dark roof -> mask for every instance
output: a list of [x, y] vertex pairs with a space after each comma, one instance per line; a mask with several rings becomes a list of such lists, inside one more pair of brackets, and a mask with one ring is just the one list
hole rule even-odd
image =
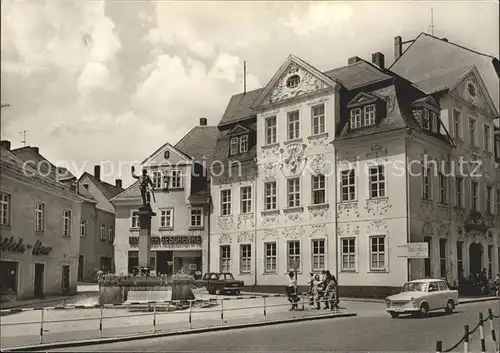
[[[365, 85], [391, 79], [391, 77], [373, 65], [363, 60], [361, 60], [353, 64], [324, 72], [325, 75], [334, 80], [340, 82], [341, 85], [350, 90]], [[263, 89], [261, 88], [246, 93], [246, 94], [241, 93], [232, 96], [224, 113], [219, 125], [220, 126], [236, 123], [250, 117], [257, 115], [257, 111], [253, 110], [251, 107]]]
[[206, 161], [207, 165], [210, 165], [213, 157], [213, 151], [215, 147], [219, 131], [216, 126], [196, 126], [181, 139], [174, 147], [185, 154], [197, 161], [202, 162]]
[[137, 200], [141, 198], [140, 190], [139, 189], [139, 181], [137, 181], [128, 187], [121, 193], [117, 195], [109, 201], [113, 202], [117, 200], [123, 201], [121, 200]]
[[421, 83], [427, 81], [421, 88], [427, 92], [432, 90], [436, 91], [443, 84], [439, 79], [431, 80], [439, 77], [447, 82], [455, 77], [465, 66], [469, 67], [473, 65], [477, 68], [481, 76], [498, 111], [500, 100], [499, 76], [494, 63], [497, 59], [492, 56], [480, 53], [459, 45], [433, 36], [422, 32], [409, 47], [405, 51], [401, 57], [390, 67], [391, 70], [413, 82]]
[[423, 80], [415, 83], [415, 87], [416, 86], [426, 93], [429, 94], [435, 93], [444, 90], [452, 88], [460, 79], [464, 74], [472, 68], [472, 66], [469, 66], [456, 69], [446, 72], [441, 75]]
[[63, 167], [58, 167], [53, 164], [46, 158], [37, 151], [34, 147], [30, 146], [23, 147], [11, 150], [11, 154], [12, 153], [25, 162], [34, 162], [43, 173], [50, 178], [57, 181], [61, 181], [67, 179], [75, 178], [75, 176], [67, 169]]
[[83, 173], [79, 180], [81, 181], [84, 176], [88, 176], [92, 181], [98, 188], [105, 197], [109, 200], [124, 191], [124, 189], [115, 186], [102, 180], [97, 179], [96, 177], [91, 174], [87, 172]]

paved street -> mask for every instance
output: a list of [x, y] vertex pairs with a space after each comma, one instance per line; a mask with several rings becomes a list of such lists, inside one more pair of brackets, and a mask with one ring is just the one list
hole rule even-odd
[[[486, 317], [488, 308], [492, 308], [497, 316], [499, 312], [497, 301], [463, 305], [452, 316], [438, 312], [425, 319], [403, 317], [395, 320], [390, 318], [385, 312], [383, 304], [349, 303], [349, 310], [367, 308], [362, 312], [358, 310], [358, 317], [295, 323], [291, 324], [201, 334], [189, 336], [158, 338], [84, 347], [78, 347], [78, 351], [161, 351], [168, 347], [168, 351], [237, 351], [241, 352], [262, 351], [369, 351], [434, 351], [436, 340], [442, 340], [446, 350], [461, 338], [464, 325], [469, 324], [473, 330], [478, 321], [478, 315], [481, 311]], [[479, 351], [479, 329], [471, 338], [470, 351]], [[485, 323], [485, 329], [488, 351], [493, 352], [488, 323]], [[55, 351], [74, 351], [75, 348], [52, 350]], [[495, 323], [498, 331], [499, 320]], [[460, 347], [455, 351], [460, 351], [464, 349]]]

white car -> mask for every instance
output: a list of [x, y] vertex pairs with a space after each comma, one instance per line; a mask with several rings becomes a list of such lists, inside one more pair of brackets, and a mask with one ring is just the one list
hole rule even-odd
[[444, 309], [448, 313], [453, 312], [455, 306], [459, 304], [459, 298], [458, 291], [449, 289], [445, 281], [438, 279], [423, 279], [408, 282], [403, 287], [401, 293], [390, 296], [385, 299], [387, 307], [386, 311], [390, 314], [392, 318], [396, 318], [401, 314], [420, 314], [423, 316], [427, 315], [429, 311]]

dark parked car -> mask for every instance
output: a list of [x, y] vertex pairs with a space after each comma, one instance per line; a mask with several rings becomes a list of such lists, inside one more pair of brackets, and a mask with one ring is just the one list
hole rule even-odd
[[242, 289], [244, 285], [244, 282], [239, 280], [235, 280], [231, 273], [206, 273], [201, 280], [197, 280], [196, 283], [206, 288], [210, 294], [214, 294], [219, 295], [224, 293], [239, 294]]

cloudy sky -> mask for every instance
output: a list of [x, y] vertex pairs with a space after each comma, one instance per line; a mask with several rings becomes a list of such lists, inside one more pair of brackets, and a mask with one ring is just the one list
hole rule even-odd
[[3, 0], [1, 7], [1, 101], [12, 106], [2, 109], [1, 138], [11, 140], [13, 148], [22, 146], [20, 132], [28, 129], [27, 144], [39, 147], [42, 154], [54, 162], [70, 166], [73, 172], [92, 171], [94, 164], [104, 161], [108, 181], [121, 176], [126, 184], [130, 181], [128, 165], [119, 169], [119, 162], [140, 161], [166, 142], [174, 144], [202, 117], [207, 117], [210, 125], [217, 125], [231, 95], [241, 92], [243, 87], [243, 61], [247, 60], [247, 88], [252, 89], [264, 86], [291, 52], [323, 71], [345, 65], [348, 57], [356, 55], [369, 60], [375, 51], [385, 52], [388, 65], [393, 62], [393, 37], [399, 35], [405, 40], [414, 38], [421, 32], [429, 32], [431, 7], [434, 11], [435, 35], [488, 54], [498, 56], [498, 2], [460, 1], [423, 2], [254, 2], [232, 1], [225, 2], [177, 1], [137, 2], [116, 0], [58, 1], [19, 1]]

